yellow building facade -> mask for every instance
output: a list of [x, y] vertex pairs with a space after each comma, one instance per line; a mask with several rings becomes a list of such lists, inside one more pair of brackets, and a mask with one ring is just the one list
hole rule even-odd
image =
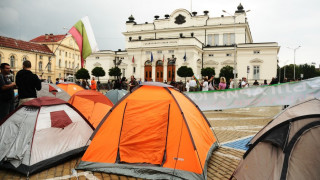
[[23, 61], [28, 60], [30, 61], [32, 66], [31, 71], [39, 76], [39, 78], [50, 80], [55, 76], [55, 67], [50, 64], [50, 61], [54, 60], [54, 55], [50, 49], [45, 45], [38, 44], [6, 37], [0, 36], [0, 63], [6, 63], [10, 64], [14, 77], [18, 71], [22, 69], [22, 65]]
[[65, 79], [72, 76], [79, 68], [80, 70], [81, 62], [80, 64], [81, 60], [79, 49], [75, 41], [71, 35], [60, 35], [46, 34], [31, 40], [30, 42], [34, 42], [39, 44], [43, 44], [47, 46], [54, 54], [55, 55], [53, 59], [52, 60], [52, 66], [54, 66], [54, 80], [58, 78], [63, 78]]

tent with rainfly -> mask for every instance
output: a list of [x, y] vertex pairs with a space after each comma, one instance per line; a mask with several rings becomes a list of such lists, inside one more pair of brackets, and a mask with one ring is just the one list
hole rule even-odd
[[168, 85], [160, 83], [144, 83], [136, 88], [132, 93], [127, 95], [112, 108], [100, 123], [91, 137], [91, 143], [76, 169], [81, 169], [104, 172], [151, 179], [206, 179], [207, 164], [214, 149], [218, 147], [218, 143], [209, 123], [196, 105], [187, 96]]
[[65, 101], [68, 101], [70, 99], [70, 95], [64, 90], [58, 86], [57, 85], [43, 82], [41, 84], [42, 87], [40, 91], [37, 91], [37, 97], [55, 97], [61, 99]]
[[113, 104], [106, 96], [99, 92], [92, 90], [83, 90], [77, 92], [72, 96], [68, 102], [72, 105], [84, 115], [92, 125], [96, 128], [102, 119], [108, 112], [111, 108], [112, 108]]
[[105, 95], [114, 103], [112, 104], [115, 104], [124, 96], [129, 92], [126, 90], [120, 89], [122, 90], [117, 89], [113, 89], [108, 91], [107, 91]]
[[311, 99], [291, 106], [277, 115], [274, 119], [255, 135], [249, 143], [249, 147], [232, 176], [239, 180], [262, 179], [279, 179], [283, 180], [288, 179], [319, 179], [320, 175], [320, 158], [319, 154], [320, 144], [320, 99]]
[[85, 89], [80, 86], [74, 83], [68, 82], [64, 83], [58, 83], [60, 84], [56, 85], [65, 91], [71, 96], [75, 93], [79, 91], [83, 90]]
[[58, 98], [46, 97], [41, 97], [27, 102], [22, 105], [9, 116], [0, 122], [0, 167], [5, 168], [12, 169], [27, 175], [37, 172], [55, 165], [71, 157], [80, 153], [83, 153], [93, 132], [93, 128], [90, 124], [76, 109], [66, 102]]

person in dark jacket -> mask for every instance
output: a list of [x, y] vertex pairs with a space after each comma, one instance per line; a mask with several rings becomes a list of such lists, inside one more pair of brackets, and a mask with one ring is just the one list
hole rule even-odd
[[27, 60], [23, 62], [23, 69], [18, 72], [16, 76], [16, 85], [18, 86], [19, 104], [20, 105], [32, 99], [37, 98], [37, 95], [36, 90], [41, 90], [41, 82], [37, 75], [32, 73], [30, 70], [31, 68], [31, 62]]
[[2, 63], [1, 65], [0, 82], [0, 121], [5, 117], [11, 112], [14, 110], [14, 93], [15, 83], [10, 80], [11, 79], [7, 77], [10, 73], [10, 65], [6, 63]]

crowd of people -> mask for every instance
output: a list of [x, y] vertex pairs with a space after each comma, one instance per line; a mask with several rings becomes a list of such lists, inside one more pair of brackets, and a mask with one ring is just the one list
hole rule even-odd
[[[227, 89], [242, 88], [246, 88], [250, 86], [250, 85], [246, 77], [242, 77], [239, 81], [235, 87], [234, 81], [231, 77], [229, 80], [229, 84], [227, 81], [225, 77], [220, 77], [219, 82], [216, 82], [217, 80], [213, 74], [209, 79], [205, 76], [201, 82], [196, 78], [193, 75], [192, 79], [187, 81], [185, 87], [186, 91], [190, 92], [195, 91], [202, 91], [221, 90]], [[262, 86], [269, 85], [278, 84], [278, 82], [277, 78], [272, 78], [271, 82], [269, 84], [266, 79], [261, 84], [256, 80], [251, 84], [254, 86]], [[287, 79], [285, 78], [283, 83], [287, 82]]]

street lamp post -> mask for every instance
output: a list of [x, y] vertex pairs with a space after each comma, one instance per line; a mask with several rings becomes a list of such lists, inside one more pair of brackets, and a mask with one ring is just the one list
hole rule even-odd
[[[234, 15], [233, 15], [224, 10], [221, 11], [233, 17], [234, 23], [234, 67], [233, 71], [234, 77], [234, 87], [232, 88], [235, 88], [237, 83], [236, 77], [237, 71], [237, 52], [236, 37], [236, 17], [238, 16]], [[248, 10], [244, 12], [248, 12], [251, 10]]]
[[293, 78], [295, 82], [295, 69], [296, 63], [295, 62], [296, 50], [300, 48], [302, 46], [299, 46], [295, 48], [286, 47], [289, 49], [293, 50], [294, 52], [294, 75]]
[[171, 72], [172, 70], [171, 79], [171, 83], [173, 80], [174, 72], [173, 67], [173, 63], [174, 65], [176, 61], [176, 57], [173, 55], [172, 54], [172, 58], [168, 58], [168, 64], [171, 63]]

